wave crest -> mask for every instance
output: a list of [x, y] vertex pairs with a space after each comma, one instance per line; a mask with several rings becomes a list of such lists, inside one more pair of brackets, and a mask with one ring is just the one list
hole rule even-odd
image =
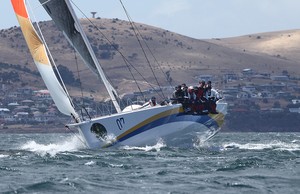
[[160, 151], [161, 148], [166, 147], [166, 145], [163, 139], [160, 138], [156, 144], [152, 146], [147, 146], [147, 145], [143, 147], [133, 146], [125, 146], [121, 147], [121, 149], [128, 150], [134, 150], [147, 151], [145, 152], [152, 151]]
[[293, 142], [293, 141], [290, 143], [279, 141], [271, 141], [273, 142], [261, 143], [247, 143], [243, 144], [237, 143], [231, 142], [233, 143], [226, 143], [223, 145], [224, 149], [232, 149], [234, 148], [248, 150], [259, 150], [270, 149], [284, 151], [299, 151], [300, 149], [300, 144]]
[[79, 137], [75, 136], [72, 136], [68, 138], [63, 140], [63, 141], [55, 143], [43, 144], [38, 143], [33, 140], [27, 142], [23, 145], [20, 148], [20, 149], [37, 153], [38, 154], [41, 156], [44, 156], [48, 154], [52, 157], [57, 156], [55, 155], [62, 152], [73, 151], [77, 151], [80, 149], [86, 148], [85, 147]]

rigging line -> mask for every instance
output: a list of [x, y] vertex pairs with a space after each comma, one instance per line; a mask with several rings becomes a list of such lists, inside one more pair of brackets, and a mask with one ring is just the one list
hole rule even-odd
[[[72, 2], [73, 4], [87, 20], [98, 30], [101, 34], [109, 43], [122, 57], [124, 61], [125, 61], [139, 74], [146, 83], [148, 83], [151, 88], [161, 97], [161, 96], [157, 91], [146, 79], [128, 60], [116, 46], [112, 43], [98, 27], [83, 13], [82, 10], [79, 9], [76, 4], [75, 5], [73, 1]], [[136, 84], [138, 87], [139, 88], [137, 81]], [[141, 93], [142, 93], [141, 89], [140, 92]]]
[[69, 126], [66, 125], [65, 127], [75, 136], [81, 141], [82, 144], [83, 142], [83, 145], [87, 146], [85, 142], [81, 139], [80, 134], [79, 136], [77, 132], [76, 134], [73, 130], [71, 130]]
[[[60, 84], [65, 92], [72, 106], [74, 107], [74, 106], [73, 102], [68, 92], [61, 76], [58, 70], [54, 60], [47, 44], [44, 37], [40, 27], [38, 23], [39, 22], [36, 22], [37, 27], [42, 39], [42, 41], [46, 49], [47, 53], [50, 58], [51, 63], [52, 67], [54, 67], [56, 71], [60, 81]], [[31, 3], [27, 3], [27, 4], [29, 7], [29, 9], [34, 20], [37, 21], [36, 18], [30, 4]]]
[[[122, 57], [123, 59], [125, 61], [124, 59], [126, 59], [125, 55], [124, 57], [123, 55], [112, 42], [108, 39], [96, 25], [85, 15], [87, 14], [84, 14], [80, 8], [71, 0], [72, 3], [80, 12], [95, 28], [96, 26], [96, 28], [101, 34], [108, 42]], [[138, 88], [140, 93], [144, 96], [143, 93], [140, 88], [133, 74], [129, 68], [127, 63], [125, 62], [127, 67], [129, 69], [130, 73], [134, 80]], [[107, 76], [107, 77], [109, 80], [111, 79]]]
[[[157, 91], [146, 79], [130, 62], [128, 60], [117, 47], [113, 44], [112, 43], [98, 27], [85, 15], [87, 14], [84, 14], [82, 10], [71, 0], [70, 0], [72, 3], [86, 19], [98, 30], [101, 34], [109, 43], [122, 57], [124, 61], [125, 59], [129, 65], [139, 74], [146, 83], [148, 83], [151, 88], [161, 97], [161, 96]], [[137, 87], [139, 88], [137, 81], [136, 83]], [[141, 90], [138, 91], [143, 94]]]
[[135, 82], [137, 86], [139, 91], [143, 97], [144, 99], [145, 102], [146, 100], [146, 98], [139, 85], [137, 82], [137, 81], [134, 75], [133, 76], [133, 71], [132, 73], [131, 69], [126, 60], [125, 61], [122, 55], [122, 57], [123, 59], [127, 67], [127, 68], [129, 71], [131, 75], [134, 80], [134, 82]]
[[[131, 66], [141, 77], [146, 83], [149, 83], [148, 84], [157, 94], [158, 95], [161, 97], [162, 97], [158, 92], [151, 84], [151, 83], [147, 81], [147, 79], [139, 72], [135, 66], [131, 64], [127, 58], [118, 50], [117, 51], [122, 57], [126, 65], [129, 70], [130, 71], [131, 71], [130, 68]], [[138, 88], [140, 88], [138, 83], [136, 82], [138, 81], [135, 81]], [[143, 92], [140, 90], [139, 90], [142, 95], [144, 96]], [[133, 79], [136, 80], [134, 75], [132, 74]], [[129, 66], [130, 64], [130, 67]]]
[[[82, 10], [71, 0], [69, 0], [77, 9], [91, 24], [93, 24], [94, 28], [95, 26], [88, 17], [84, 14]], [[111, 85], [112, 85], [112, 82], [108, 75], [103, 71], [103, 72]], [[109, 42], [111, 45], [112, 46], [115, 48], [112, 44], [113, 43]], [[102, 68], [102, 64], [101, 66], [99, 59], [98, 61], [99, 63]], [[106, 36], [105, 38], [107, 39]]]
[[[143, 41], [151, 55], [154, 59], [155, 62], [158, 66], [164, 76], [166, 80], [169, 84], [172, 88], [173, 86], [167, 77], [165, 72], [163, 70], [161, 66], [156, 58], [153, 53], [149, 46], [145, 40], [142, 36], [139, 30], [136, 26], [134, 22], [133, 24], [138, 32], [140, 36], [141, 36]], [[163, 91], [162, 92], [163, 94]]]
[[36, 7], [33, 9], [35, 10], [41, 7], [45, 4], [46, 4], [51, 1], [53, 0], [48, 0], [43, 3], [41, 3]]
[[86, 69], [79, 70], [78, 68], [78, 72], [80, 73], [86, 72], [90, 72], [90, 71], [87, 67]]
[[143, 46], [142, 45], [137, 33], [135, 29], [136, 29], [136, 26], [135, 26], [133, 21], [130, 16], [123, 3], [122, 0], [119, 0], [128, 19], [132, 28], [133, 32], [134, 32], [138, 42], [140, 46], [145, 57], [150, 69], [151, 69], [153, 75], [159, 87], [161, 92], [162, 92], [164, 99], [165, 97], [165, 96], [160, 85], [156, 76], [152, 67], [145, 51]]
[[79, 80], [81, 95], [82, 102], [80, 103], [82, 104], [80, 108], [80, 112], [83, 120], [84, 120], [84, 117], [82, 109], [84, 106], [84, 100], [83, 100], [84, 98], [82, 85], [79, 71], [79, 66], [78, 64], [76, 52], [74, 48], [73, 47], [75, 61], [76, 65], [78, 78]]
[[90, 120], [92, 119], [87, 109], [85, 109], [87, 108], [83, 106], [82, 108], [84, 109], [86, 113]]
[[[119, 100], [119, 96], [116, 93], [114, 89], [113, 87], [112, 89], [112, 82], [109, 76], [103, 71], [103, 73], [104, 73], [107, 80], [110, 84], [111, 85], [110, 90], [112, 90], [112, 92], [115, 98], [115, 101], [118, 101]], [[69, 0], [69, 2], [71, 2], [77, 9], [83, 16], [84, 14], [85, 19], [86, 17], [88, 21], [95, 27], [95, 26], [91, 21], [82, 11], [72, 0]], [[102, 64], [101, 66], [99, 59], [98, 62], [100, 65], [102, 69]], [[112, 99], [111, 98], [112, 102], [112, 104], [114, 100]], [[110, 110], [111, 113], [114, 111]], [[100, 30], [96, 27], [98, 31]], [[111, 43], [110, 44], [115, 48]], [[117, 102], [118, 104], [120, 103], [118, 102]], [[105, 36], [104, 37], [107, 39]]]

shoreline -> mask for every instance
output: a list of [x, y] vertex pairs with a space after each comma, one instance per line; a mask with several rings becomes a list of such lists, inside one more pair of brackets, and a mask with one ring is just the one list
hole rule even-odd
[[77, 129], [73, 129], [73, 130], [68, 129], [62, 125], [62, 126], [41, 125], [32, 125], [24, 124], [26, 125], [20, 124], [16, 124], [18, 125], [6, 125], [0, 128], [0, 133], [12, 133], [10, 134], [17, 133], [22, 133], [26, 134], [27, 133], [75, 133], [73, 132], [77, 133], [78, 132]]
[[[246, 113], [234, 112], [227, 115], [224, 122], [221, 128], [220, 133], [233, 132], [257, 132], [261, 133], [276, 132], [300, 132], [300, 114], [290, 113], [268, 113], [260, 114], [257, 112], [248, 112]], [[75, 128], [67, 129], [63, 123], [56, 123], [48, 124], [42, 123], [44, 124], [4, 124], [0, 125], [0, 133], [78, 133], [78, 130]]]

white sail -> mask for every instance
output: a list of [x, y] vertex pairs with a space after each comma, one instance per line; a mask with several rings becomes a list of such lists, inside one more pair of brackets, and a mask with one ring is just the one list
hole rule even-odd
[[101, 67], [89, 42], [73, 9], [70, 4], [69, 0], [39, 0], [43, 6], [55, 23], [58, 28], [62, 31], [69, 41], [80, 55], [83, 60], [92, 71], [98, 74], [104, 84], [117, 111], [117, 112], [121, 112], [120, 106], [117, 101], [117, 93], [110, 83], [107, 79]]
[[47, 54], [45, 46], [33, 26], [26, 8], [25, 0], [11, 0], [13, 7], [19, 23], [25, 39], [28, 46], [31, 54], [36, 65], [49, 91], [52, 98], [60, 112], [66, 115], [72, 116], [77, 119], [78, 119], [77, 113], [76, 113], [68, 96], [59, 82], [54, 72]]

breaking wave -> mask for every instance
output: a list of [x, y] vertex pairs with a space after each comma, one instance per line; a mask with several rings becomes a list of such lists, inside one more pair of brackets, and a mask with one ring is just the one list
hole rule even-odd
[[9, 157], [9, 155], [0, 154], [0, 158], [4, 158]]
[[224, 142], [223, 147], [225, 150], [229, 149], [233, 149], [252, 150], [259, 150], [270, 149], [282, 151], [299, 151], [300, 149], [300, 145], [297, 140], [294, 140], [289, 143], [280, 141], [274, 141], [263, 143], [244, 143], [246, 144], [237, 143], [231, 142], [233, 143], [225, 143]]
[[79, 138], [78, 136], [70, 136], [72, 137], [68, 137], [68, 138], [58, 142], [46, 144], [40, 144], [33, 140], [26, 142], [24, 145], [20, 146], [20, 149], [37, 153], [38, 154], [41, 156], [49, 155], [52, 157], [53, 157], [57, 154], [63, 152], [73, 151], [77, 151], [85, 148], [85, 146]]
[[163, 139], [159, 139], [157, 143], [155, 145], [151, 146], [146, 146], [148, 145], [139, 147], [137, 146], [125, 146], [121, 147], [121, 149], [128, 150], [132, 150], [147, 151], [145, 152], [152, 151], [160, 151], [162, 147], [163, 148], [167, 146], [166, 145]]

